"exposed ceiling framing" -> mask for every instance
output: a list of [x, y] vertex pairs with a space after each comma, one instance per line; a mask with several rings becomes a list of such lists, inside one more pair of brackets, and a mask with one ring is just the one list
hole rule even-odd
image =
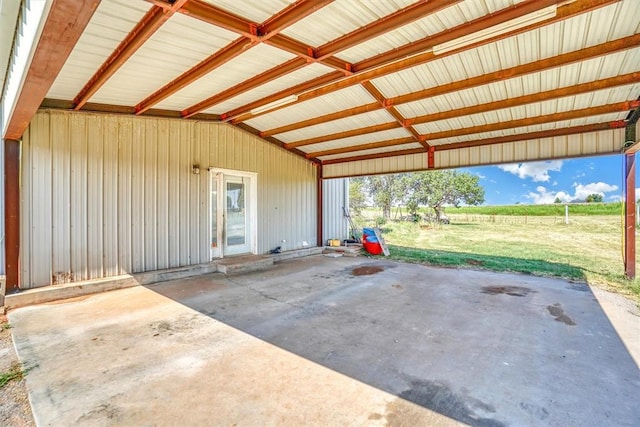
[[[83, 13], [66, 21], [85, 21], [87, 36], [60, 44], [67, 49], [51, 82], [34, 95], [29, 108], [37, 108], [45, 97], [44, 106], [59, 108], [220, 121], [238, 126], [315, 163], [327, 165], [425, 153], [432, 168], [435, 154], [442, 151], [597, 132], [627, 126], [626, 116], [640, 107], [640, 13], [632, 13], [634, 0], [437, 0], [377, 2], [354, 0], [266, 0], [258, 5], [236, 5], [228, 0], [140, 0], [128, 3], [123, 0], [103, 0], [95, 15]], [[112, 23], [114, 32], [109, 50], [96, 35]], [[115, 88], [127, 92], [127, 102], [108, 97]], [[165, 65], [155, 69], [144, 65], [151, 58]], [[62, 31], [69, 22], [61, 22], [49, 31]], [[54, 6], [49, 19], [61, 12]], [[57, 0], [66, 8], [74, 2]], [[135, 79], [144, 79], [144, 85], [129, 82]]]

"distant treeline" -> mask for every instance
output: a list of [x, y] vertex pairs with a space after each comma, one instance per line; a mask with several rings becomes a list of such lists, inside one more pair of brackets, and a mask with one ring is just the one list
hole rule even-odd
[[[478, 206], [462, 206], [458, 208], [452, 207], [446, 208], [446, 214], [463, 214], [486, 215], [528, 216], [565, 216], [565, 204], [533, 205], [518, 204], [518, 205]], [[569, 203], [569, 215], [620, 215], [623, 208], [620, 202], [612, 203]]]

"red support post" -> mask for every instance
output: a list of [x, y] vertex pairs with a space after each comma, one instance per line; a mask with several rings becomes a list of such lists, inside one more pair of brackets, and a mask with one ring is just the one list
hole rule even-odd
[[20, 195], [19, 182], [20, 160], [20, 142], [13, 140], [4, 140], [4, 185], [5, 219], [5, 268], [6, 282], [5, 295], [19, 289], [19, 264], [20, 242]]
[[317, 166], [317, 212], [316, 216], [317, 220], [317, 246], [320, 247], [324, 246], [323, 235], [323, 167], [320, 163]]
[[635, 277], [636, 253], [636, 240], [635, 236], [636, 230], [636, 216], [635, 183], [635, 153], [625, 153], [625, 191], [626, 195], [625, 204], [625, 229], [624, 250], [625, 276], [632, 281]]

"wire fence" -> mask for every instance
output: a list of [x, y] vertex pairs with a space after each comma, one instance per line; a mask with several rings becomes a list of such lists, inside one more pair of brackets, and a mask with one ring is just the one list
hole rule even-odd
[[522, 216], [500, 215], [485, 215], [463, 214], [447, 214], [452, 224], [453, 223], [486, 223], [509, 224], [535, 224], [546, 225], [565, 224], [565, 216]]

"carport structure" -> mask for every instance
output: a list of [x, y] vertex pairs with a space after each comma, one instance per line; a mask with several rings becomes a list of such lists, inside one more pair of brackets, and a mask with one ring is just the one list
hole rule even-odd
[[[64, 0], [42, 1], [2, 2], [4, 20], [14, 26], [13, 41], [2, 40], [3, 60], [8, 63], [2, 94], [7, 290], [200, 263], [220, 255], [211, 224], [217, 214], [211, 203], [218, 193], [256, 184], [257, 210], [245, 225], [256, 237], [247, 239], [245, 251], [260, 254], [284, 240], [297, 249], [309, 240], [322, 244], [325, 181], [334, 178], [547, 159], [626, 153], [626, 274], [635, 276], [635, 157], [640, 86], [640, 11], [636, 0], [444, 0], [414, 1], [316, 0], [243, 2], [222, 0]], [[271, 232], [278, 221], [298, 227], [288, 240]], [[271, 198], [280, 198], [280, 205], [267, 205]], [[172, 259], [173, 244], [180, 248]]]

